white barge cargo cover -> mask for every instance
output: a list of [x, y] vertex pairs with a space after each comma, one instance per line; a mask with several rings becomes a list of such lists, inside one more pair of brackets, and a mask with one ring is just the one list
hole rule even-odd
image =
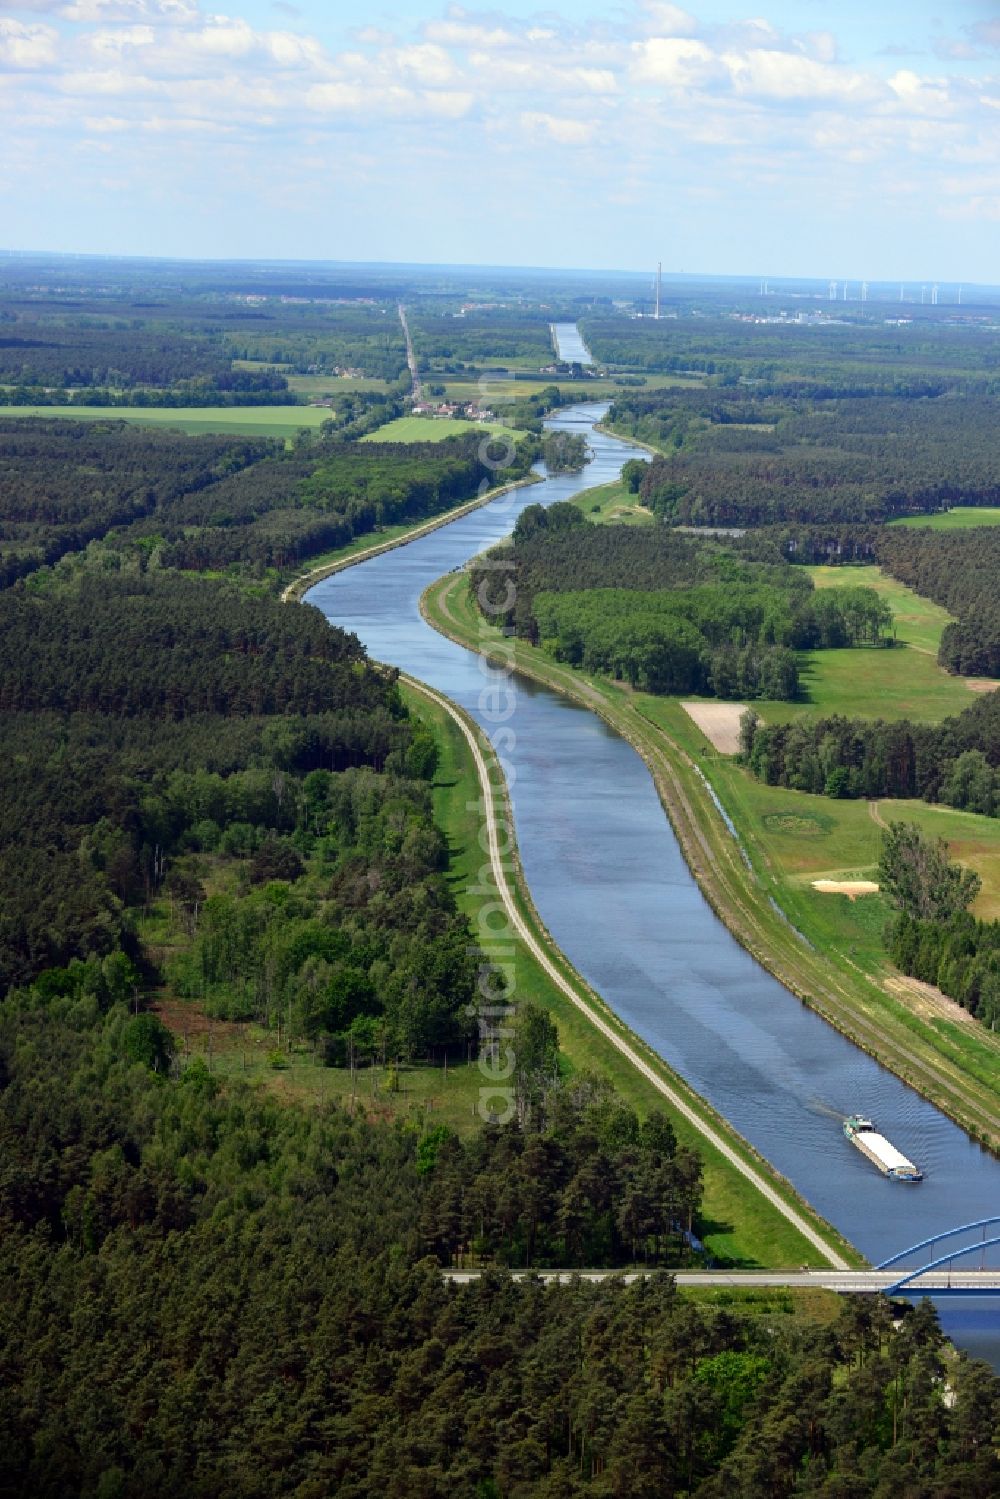
[[855, 1139], [874, 1157], [887, 1173], [902, 1170], [913, 1172], [918, 1168], [881, 1134], [871, 1129], [860, 1131]]

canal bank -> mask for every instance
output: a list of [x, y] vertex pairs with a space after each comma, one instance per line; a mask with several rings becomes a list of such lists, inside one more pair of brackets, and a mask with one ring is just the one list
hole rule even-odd
[[[875, 1260], [933, 1231], [981, 1216], [982, 1204], [1000, 1199], [1000, 1165], [971, 1142], [951, 1121], [805, 1008], [737, 944], [699, 892], [662, 811], [650, 773], [631, 747], [597, 717], [548, 689], [519, 681], [514, 719], [515, 820], [526, 877], [546, 928], [586, 980], [610, 1006], [852, 1242]], [[568, 498], [581, 487], [578, 476], [543, 476], [543, 484], [498, 501], [411, 544], [347, 570], [313, 588], [308, 597], [338, 624], [357, 632], [375, 658], [391, 662], [456, 701], [478, 720], [483, 677], [477, 656], [434, 633], [419, 618], [419, 598], [428, 585], [508, 534], [521, 507]], [[879, 1178], [842, 1137], [840, 1120], [852, 1112], [868, 1112], [892, 1125], [894, 1139], [927, 1169], [927, 1181], [905, 1198]], [[586, 485], [612, 482], [634, 447], [592, 427], [603, 408], [575, 407], [561, 414], [549, 425], [587, 434], [595, 452]]]

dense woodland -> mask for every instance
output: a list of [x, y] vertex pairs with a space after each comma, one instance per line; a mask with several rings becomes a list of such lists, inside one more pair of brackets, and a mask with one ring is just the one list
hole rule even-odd
[[346, 369], [393, 383], [406, 373], [406, 347], [395, 304], [349, 305], [324, 304], [321, 298], [296, 307], [284, 299], [264, 302], [259, 315], [239, 329], [227, 329], [222, 342], [230, 358], [284, 368], [297, 373], [335, 374]]
[[443, 1247], [480, 1230], [484, 1210], [543, 1238], [554, 1182], [579, 1152], [578, 1189], [561, 1213], [573, 1224], [616, 1190], [594, 1164], [663, 1153], [624, 1110], [568, 1100], [546, 1131], [486, 1130], [472, 1142], [349, 1117], [333, 1108], [299, 1112], [237, 1085], [223, 1089], [202, 1066], [173, 1079], [161, 1067], [170, 1042], [148, 1018], [89, 997], [23, 1001], [0, 1012], [0, 1128], [5, 1166], [0, 1192], [3, 1297], [0, 1304], [0, 1490], [9, 1494], [289, 1496], [510, 1496], [628, 1495], [632, 1499], [923, 1494], [931, 1499], [989, 1499], [995, 1492], [1000, 1385], [983, 1364], [946, 1358], [927, 1302], [896, 1328], [885, 1303], [847, 1300], [833, 1327], [782, 1327], [780, 1315], [755, 1318], [690, 1303], [663, 1277], [635, 1283], [517, 1284], [499, 1269], [474, 1285], [455, 1287], [440, 1276]]
[[[3, 891], [0, 967], [4, 988], [75, 960], [103, 959], [120, 947], [140, 969], [149, 962], [134, 934], [130, 911], [165, 897], [186, 915], [195, 942], [203, 908], [208, 912], [205, 939], [225, 919], [263, 927], [267, 910], [254, 888], [277, 879], [302, 892], [273, 919], [302, 942], [251, 1013], [267, 1021], [286, 1000], [308, 961], [317, 1006], [355, 947], [321, 931], [354, 911], [367, 984], [347, 1020], [377, 1008], [367, 974], [384, 952], [393, 899], [400, 927], [417, 933], [424, 978], [413, 967], [401, 969], [401, 992], [419, 991], [451, 1014], [470, 997], [475, 975], [463, 958], [469, 937], [442, 882], [444, 851], [431, 819], [425, 784], [437, 758], [431, 737], [406, 718], [392, 679], [369, 668], [357, 640], [329, 627], [321, 615], [168, 573], [133, 577], [82, 574], [43, 593], [15, 589], [0, 596], [6, 662], [0, 729], [5, 751], [5, 811], [0, 868]], [[249, 1003], [240, 975], [226, 968], [217, 948], [211, 986], [204, 969], [200, 983], [221, 1009], [245, 1012]], [[440, 1042], [455, 1039], [453, 1019], [443, 1018]]]
[[786, 523], [835, 525], [881, 522], [898, 515], [936, 511], [957, 503], [995, 505], [1000, 497], [1000, 397], [948, 393], [901, 399], [882, 394], [851, 399], [785, 398], [739, 388], [628, 393], [617, 397], [608, 416], [614, 429], [665, 450], [650, 463], [639, 490], [642, 501], [669, 523], [737, 527]]
[[188, 497], [256, 464], [275, 451], [276, 444], [266, 440], [197, 436], [115, 423], [0, 419], [0, 586], [4, 586], [118, 528], [159, 511], [164, 512]]
[[555, 362], [550, 326], [551, 313], [498, 307], [480, 307], [437, 315], [428, 309], [411, 315], [409, 320], [415, 349], [422, 368], [437, 372], [450, 372], [504, 366], [511, 362], [525, 364], [538, 369]]
[[159, 290], [118, 297], [84, 290], [78, 296], [14, 293], [0, 289], [0, 404], [45, 401], [47, 390], [57, 402], [76, 390], [87, 404], [203, 404], [296, 402], [286, 379], [287, 372], [336, 375], [347, 370], [392, 382], [406, 374], [405, 345], [395, 302], [339, 301], [315, 287], [309, 297], [271, 291], [259, 295], [231, 289], [194, 296]]
[[688, 319], [638, 320], [602, 313], [584, 314], [580, 320], [581, 334], [596, 359], [614, 369], [707, 376], [714, 386], [745, 384], [752, 392], [823, 397], [870, 395], [935, 395], [951, 389], [992, 392], [1000, 388], [1000, 366], [993, 328], [994, 316], [984, 310], [970, 313], [962, 325], [928, 309], [907, 309], [911, 321], [903, 327], [867, 319], [819, 322], [811, 325], [756, 324], [731, 317], [711, 316]]
[[794, 698], [799, 688], [795, 650], [833, 647], [890, 645], [891, 611], [873, 590], [862, 588], [815, 591], [810, 577], [784, 560], [775, 548], [771, 563], [746, 559], [725, 542], [684, 536], [662, 527], [654, 531], [591, 525], [575, 505], [557, 504], [547, 510], [529, 505], [519, 519], [512, 546], [494, 550], [485, 569], [472, 568], [469, 585], [482, 611], [569, 664], [608, 674], [654, 693], [697, 693], [728, 698]]
[[[386, 402], [359, 398], [348, 407], [343, 424], [333, 421], [288, 452], [278, 440], [187, 435], [119, 423], [0, 419], [0, 586], [105, 538], [112, 550], [162, 566], [198, 571], [231, 568], [254, 577], [288, 569], [303, 559], [344, 544], [379, 527], [427, 518], [492, 486], [497, 472], [492, 446], [483, 454], [480, 435], [471, 432], [437, 444], [355, 443], [351, 440], [386, 419]], [[496, 454], [514, 460], [502, 471], [505, 478], [524, 476], [532, 459], [530, 447], [510, 454], [506, 446]]]

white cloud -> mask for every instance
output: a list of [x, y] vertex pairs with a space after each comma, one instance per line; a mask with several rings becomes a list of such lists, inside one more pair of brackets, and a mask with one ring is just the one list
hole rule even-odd
[[634, 75], [638, 81], [656, 83], [675, 88], [688, 88], [709, 83], [723, 75], [721, 61], [708, 45], [698, 40], [656, 37], [636, 45], [634, 49], [635, 58]]
[[556, 116], [542, 112], [523, 112], [520, 117], [522, 125], [529, 134], [545, 133], [554, 141], [561, 145], [580, 146], [589, 144], [594, 137], [596, 126], [594, 122]]
[[691, 35], [698, 30], [698, 24], [694, 17], [678, 6], [661, 0], [644, 0], [642, 8], [646, 15], [648, 25], [659, 36], [671, 37]]
[[456, 75], [456, 66], [448, 52], [440, 45], [424, 44], [397, 49], [391, 56], [397, 67], [420, 83], [430, 87], [438, 87], [450, 83]]
[[148, 25], [135, 25], [131, 26], [98, 31], [91, 34], [88, 39], [89, 48], [97, 57], [119, 57], [130, 49], [151, 46], [157, 37], [154, 28]]
[[0, 19], [0, 63], [11, 67], [29, 69], [43, 68], [54, 63], [57, 55], [58, 33], [52, 28], [42, 24]]
[[519, 41], [515, 32], [501, 27], [493, 27], [463, 20], [429, 21], [423, 28], [424, 34], [429, 40], [442, 45], [459, 47], [470, 46], [502, 48], [514, 45]]
[[722, 57], [738, 93], [783, 101], [800, 101], [813, 102], [833, 100], [853, 101], [870, 100], [881, 94], [881, 88], [871, 76], [814, 60], [799, 54], [776, 50], [756, 48], [742, 54], [730, 52]]
[[277, 64], [283, 68], [304, 68], [321, 66], [324, 60], [324, 52], [320, 43], [314, 38], [294, 33], [281, 31], [267, 33], [266, 43], [267, 49]]
[[948, 87], [939, 81], [922, 78], [910, 70], [899, 70], [889, 81], [889, 86], [900, 102], [909, 110], [920, 113], [937, 113], [949, 107], [950, 101]]
[[195, 21], [198, 16], [198, 7], [194, 0], [71, 0], [51, 7], [65, 19], [82, 23], [105, 23], [117, 21], [160, 21], [178, 23]]

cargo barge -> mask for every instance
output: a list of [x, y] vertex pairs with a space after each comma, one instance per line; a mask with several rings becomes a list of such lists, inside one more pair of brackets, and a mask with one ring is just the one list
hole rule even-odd
[[923, 1173], [894, 1147], [886, 1138], [877, 1131], [871, 1121], [859, 1115], [853, 1115], [846, 1119], [843, 1126], [845, 1136], [889, 1179], [904, 1182], [920, 1182], [923, 1178]]

